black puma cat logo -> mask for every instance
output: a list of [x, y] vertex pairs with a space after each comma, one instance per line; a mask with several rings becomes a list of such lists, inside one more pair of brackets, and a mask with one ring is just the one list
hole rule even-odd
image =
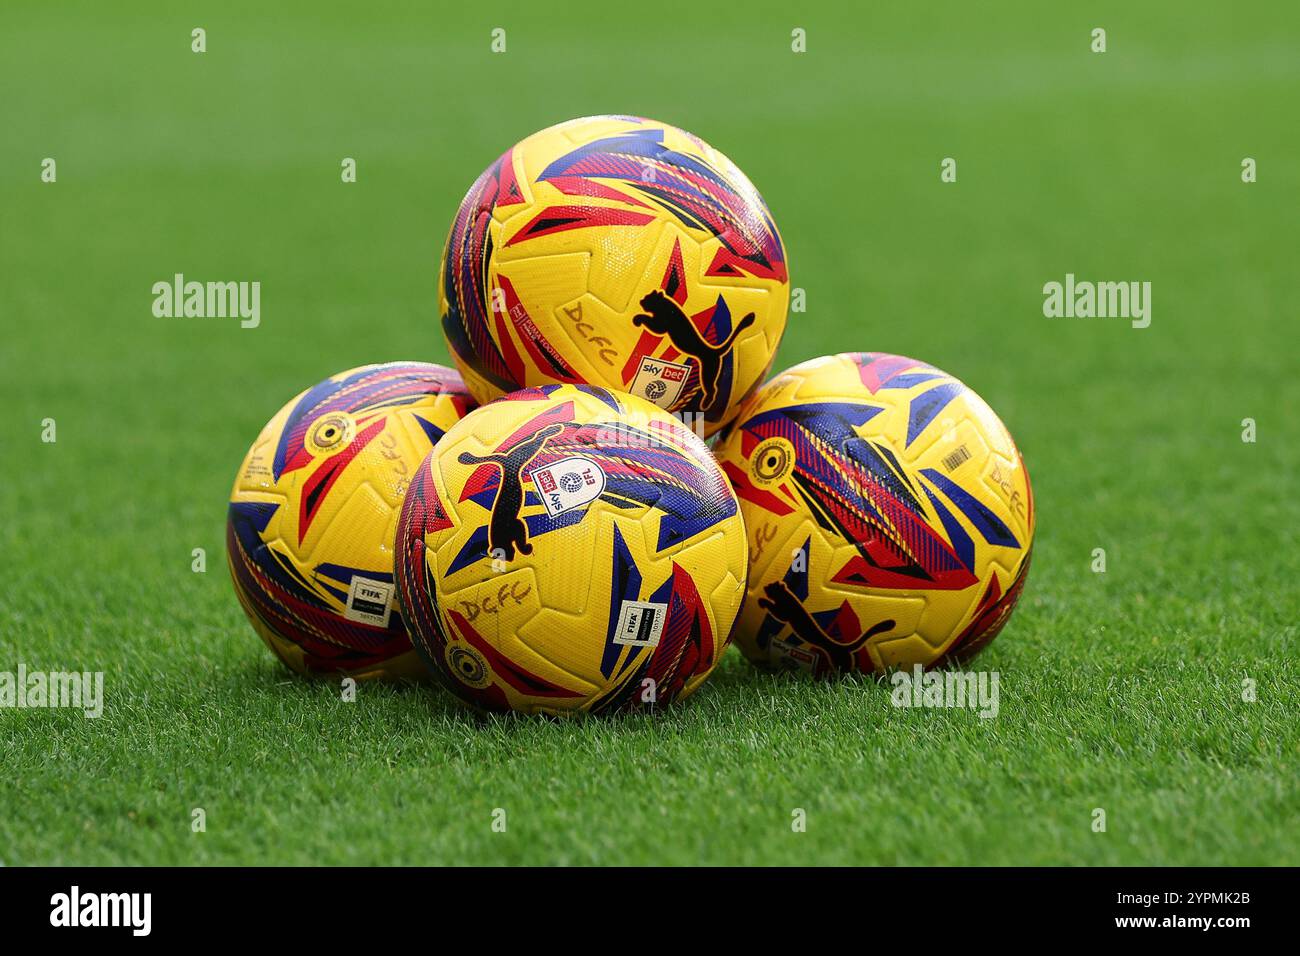
[[821, 653], [833, 668], [841, 674], [855, 669], [854, 654], [873, 636], [891, 630], [896, 625], [892, 619], [882, 621], [857, 638], [845, 644], [829, 637], [783, 581], [776, 581], [765, 586], [764, 597], [759, 599], [759, 606], [779, 620], [789, 625], [796, 636]]
[[541, 450], [547, 440], [561, 432], [563, 425], [552, 422], [504, 452], [483, 456], [477, 456], [467, 452], [460, 454], [457, 459], [463, 464], [493, 464], [502, 471], [489, 519], [489, 546], [493, 557], [504, 555], [505, 560], [512, 560], [516, 552], [525, 555], [531, 554], [533, 549], [528, 539], [527, 524], [520, 516], [524, 502], [523, 477], [524, 469]]
[[731, 349], [739, 335], [755, 321], [755, 314], [751, 312], [741, 319], [721, 344], [714, 345], [705, 340], [695, 325], [674, 300], [661, 291], [654, 291], [641, 298], [640, 305], [645, 311], [634, 316], [632, 320], [635, 325], [644, 327], [653, 333], [667, 336], [676, 350], [696, 360], [702, 394], [701, 411], [708, 412], [718, 399], [717, 388], [722, 359]]

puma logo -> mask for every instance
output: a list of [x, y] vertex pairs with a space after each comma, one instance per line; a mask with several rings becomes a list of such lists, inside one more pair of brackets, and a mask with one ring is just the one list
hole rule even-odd
[[755, 321], [755, 314], [751, 312], [741, 319], [721, 344], [714, 345], [706, 341], [695, 325], [674, 300], [661, 291], [656, 290], [643, 297], [639, 303], [645, 311], [634, 316], [631, 322], [656, 334], [667, 336], [676, 350], [696, 361], [702, 395], [701, 410], [708, 413], [718, 399], [717, 388], [723, 358], [731, 349], [739, 335]]
[[506, 560], [512, 560], [516, 552], [526, 556], [532, 553], [533, 548], [528, 539], [527, 524], [520, 516], [524, 502], [523, 473], [528, 464], [542, 449], [546, 441], [562, 431], [563, 425], [552, 422], [504, 452], [483, 456], [477, 456], [467, 452], [459, 454], [458, 461], [462, 464], [489, 464], [497, 466], [501, 472], [497, 493], [494, 500], [489, 519], [489, 547], [493, 555], [503, 554]]
[[856, 669], [854, 657], [856, 653], [871, 637], [888, 631], [896, 626], [892, 618], [882, 621], [857, 638], [847, 643], [836, 641], [825, 632], [783, 581], [769, 583], [764, 589], [764, 596], [759, 599], [759, 606], [779, 620], [789, 625], [796, 636], [818, 651], [837, 672], [844, 673]]

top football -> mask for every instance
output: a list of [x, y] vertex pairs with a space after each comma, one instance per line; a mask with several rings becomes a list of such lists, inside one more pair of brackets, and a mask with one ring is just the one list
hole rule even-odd
[[601, 116], [573, 120], [536, 133], [505, 152], [474, 183], [458, 209], [444, 249], [439, 288], [441, 320], [449, 348], [471, 392], [482, 402], [522, 387], [554, 383], [594, 384], [632, 393], [674, 413], [697, 432], [708, 436], [723, 426], [766, 375], [786, 324], [789, 289], [785, 249], [761, 195], [729, 159], [689, 132], [637, 117]]

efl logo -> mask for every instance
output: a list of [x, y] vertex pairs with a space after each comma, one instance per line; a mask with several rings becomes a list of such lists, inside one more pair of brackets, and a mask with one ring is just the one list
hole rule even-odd
[[595, 461], [579, 456], [571, 456], [532, 471], [530, 476], [549, 515], [555, 517], [565, 512], [585, 505], [598, 498], [605, 488], [606, 482], [605, 473]]
[[631, 392], [650, 401], [662, 408], [669, 409], [678, 399], [689, 376], [692, 366], [644, 357], [631, 386]]

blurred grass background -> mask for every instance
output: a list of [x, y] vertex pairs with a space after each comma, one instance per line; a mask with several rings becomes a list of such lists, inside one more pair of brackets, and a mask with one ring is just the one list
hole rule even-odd
[[[0, 401], [0, 668], [105, 670], [107, 714], [0, 710], [0, 859], [7, 863], [1300, 863], [1297, 482], [1300, 436], [1295, 323], [1300, 180], [1300, 15], [1290, 3], [1091, 5], [1085, 14], [1029, 3], [864, 9], [849, 2], [716, 7], [680, 1], [585, 10], [517, 3], [486, 10], [376, 2], [365, 4], [6, 4], [0, 15]], [[1018, 439], [1034, 481], [1040, 520], [1034, 567], [1017, 616], [977, 665], [1002, 672], [1001, 716], [894, 710], [874, 683], [819, 686], [756, 675], [733, 653], [694, 701], [660, 718], [563, 724], [473, 719], [430, 691], [363, 687], [357, 705], [279, 671], [242, 616], [223, 567], [224, 504], [238, 460], [265, 420], [295, 392], [341, 368], [393, 359], [448, 360], [435, 320], [436, 263], [452, 212], [479, 171], [518, 138], [561, 119], [600, 112], [640, 113], [690, 129], [730, 155], [762, 190], [781, 229], [808, 312], [792, 316], [777, 368], [826, 352], [860, 348], [914, 355], [958, 375], [993, 404]], [[1152, 281], [1153, 324], [1043, 317], [1042, 286], [1070, 272], [1082, 279]], [[192, 279], [261, 280], [263, 321], [153, 318], [151, 285], [179, 272]], [[190, 833], [191, 808], [207, 809], [208, 833]], [[792, 808], [808, 810], [808, 833], [790, 833]], [[507, 808], [508, 833], [490, 832], [492, 808]], [[957, 183], [939, 182], [943, 157], [958, 160]], [[358, 182], [340, 183], [342, 158], [357, 159]], [[1257, 159], [1259, 182], [1241, 183], [1242, 158]], [[1093, 27], [1107, 29], [1107, 53], [1089, 52]], [[1091, 833], [1092, 808], [1107, 809], [1108, 833]], [[207, 548], [208, 573], [190, 572], [194, 547]], [[58, 183], [39, 181], [43, 158], [57, 160]], [[207, 30], [207, 53], [190, 52], [192, 28]], [[39, 441], [44, 418], [57, 419], [57, 444]], [[492, 28], [506, 29], [507, 53], [490, 52]], [[1258, 703], [1241, 701], [1242, 678], [1258, 681]], [[1258, 420], [1258, 442], [1240, 441], [1244, 417]], [[1107, 549], [1107, 574], [1088, 569], [1096, 547]], [[807, 30], [807, 53], [791, 53], [793, 28]]]

